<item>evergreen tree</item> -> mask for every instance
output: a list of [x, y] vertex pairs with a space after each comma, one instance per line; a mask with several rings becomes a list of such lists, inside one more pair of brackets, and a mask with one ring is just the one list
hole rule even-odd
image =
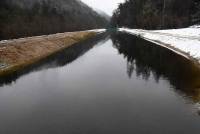
[[199, 3], [200, 0], [183, 0], [171, 0], [126, 0], [125, 3], [119, 5], [118, 9], [114, 12], [111, 23], [115, 26], [123, 26], [133, 28], [153, 29], [168, 28], [175, 28], [186, 27], [192, 25], [196, 23], [199, 23], [200, 1]]

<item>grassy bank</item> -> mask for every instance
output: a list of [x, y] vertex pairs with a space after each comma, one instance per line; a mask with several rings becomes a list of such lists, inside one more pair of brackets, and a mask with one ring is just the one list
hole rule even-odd
[[92, 37], [96, 35], [96, 32], [72, 32], [70, 33], [62, 33], [51, 35], [47, 35], [34, 37], [24, 38], [6, 41], [1, 41], [0, 44], [0, 76], [7, 75], [19, 70], [23, 69], [23, 68], [28, 66], [49, 56], [61, 50], [71, 46], [76, 43], [83, 41]]

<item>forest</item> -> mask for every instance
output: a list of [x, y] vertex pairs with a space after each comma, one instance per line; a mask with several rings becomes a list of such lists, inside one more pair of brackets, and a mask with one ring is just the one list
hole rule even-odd
[[123, 27], [121, 26], [132, 28], [153, 29], [179, 28], [186, 27], [192, 25], [200, 23], [200, 0], [147, 0], [126, 0], [125, 3], [121, 3], [118, 8], [114, 12], [111, 21], [112, 26], [117, 27]]
[[80, 1], [78, 0], [21, 0], [0, 0], [0, 28], [1, 26], [0, 35], [0, 40], [31, 36], [41, 35], [46, 34], [51, 34], [61, 32], [77, 31], [98, 28], [102, 28], [107, 26], [108, 20]]

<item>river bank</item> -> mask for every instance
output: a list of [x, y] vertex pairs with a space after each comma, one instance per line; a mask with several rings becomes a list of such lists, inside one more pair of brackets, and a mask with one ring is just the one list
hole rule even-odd
[[0, 41], [0, 76], [9, 74], [22, 69], [53, 54], [66, 48], [72, 46], [72, 45], [93, 37], [99, 33], [104, 32], [103, 30], [94, 30], [92, 31], [72, 32], [64, 33], [60, 33], [51, 35], [47, 35], [32, 37], [17, 39], [12, 40]]
[[148, 30], [136, 29], [120, 28], [119, 31], [128, 33], [139, 37], [156, 44], [166, 48], [188, 59], [193, 61], [199, 65], [200, 65], [200, 29], [198, 26], [194, 26], [192, 27], [180, 29], [160, 30]]

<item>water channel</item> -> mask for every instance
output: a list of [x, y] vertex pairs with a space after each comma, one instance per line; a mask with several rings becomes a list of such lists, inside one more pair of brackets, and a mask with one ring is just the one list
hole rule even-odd
[[3, 134], [200, 134], [200, 70], [193, 63], [182, 57], [164, 48], [127, 34], [117, 33], [113, 34], [99, 35], [97, 37], [75, 45], [54, 55], [39, 63], [7, 77], [0, 78], [0, 133]]

